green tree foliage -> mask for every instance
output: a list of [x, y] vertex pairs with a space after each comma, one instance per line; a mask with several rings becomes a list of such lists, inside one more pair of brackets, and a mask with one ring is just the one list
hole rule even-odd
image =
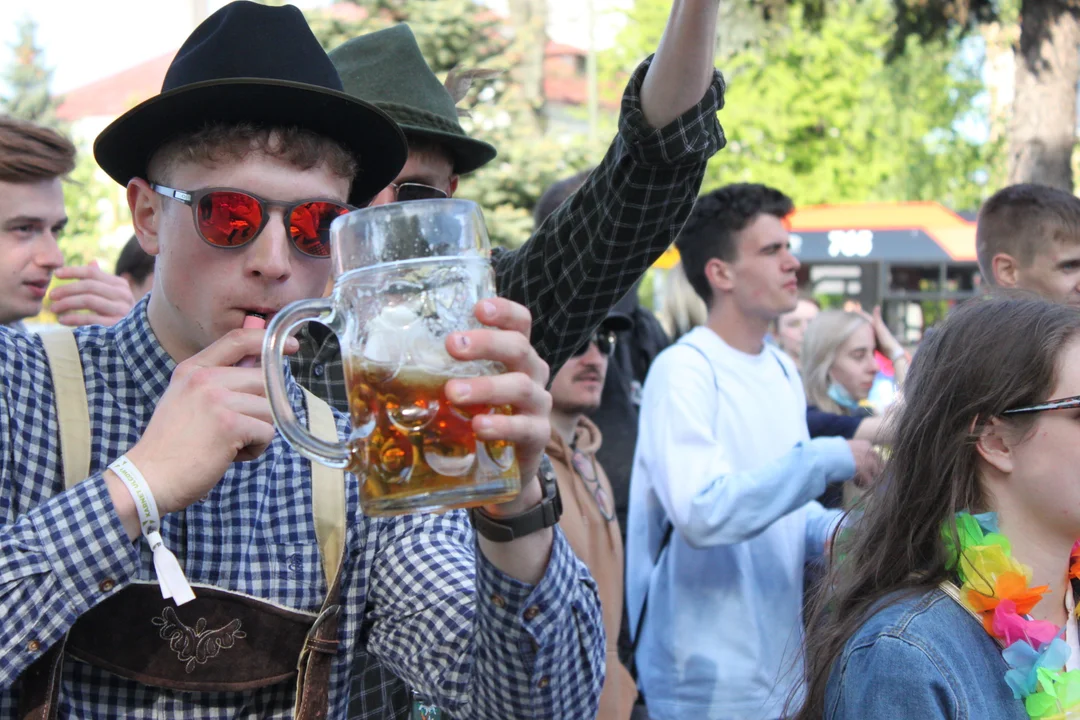
[[6, 114], [45, 125], [57, 127], [55, 112], [59, 102], [49, 94], [52, 71], [44, 66], [43, 50], [35, 44], [36, 25], [32, 20], [26, 19], [19, 22], [17, 27], [19, 39], [12, 47], [15, 59], [3, 76], [3, 80], [10, 92], [0, 99], [0, 106]]
[[[986, 193], [987, 182], [1004, 173], [992, 160], [999, 155], [995, 146], [974, 141], [963, 132], [964, 123], [979, 122], [975, 101], [982, 88], [977, 67], [962, 62], [955, 36], [930, 42], [909, 37], [902, 53], [888, 63], [894, 32], [894, 11], [886, 0], [868, 0], [858, 3], [838, 3], [811, 22], [798, 4], [788, 8], [783, 29], [774, 24], [759, 38], [730, 53], [721, 53], [720, 66], [728, 83], [727, 102], [719, 116], [729, 143], [710, 163], [705, 187], [741, 181], [764, 182], [789, 192], [799, 204], [879, 200], [935, 200], [958, 209], [975, 208]], [[620, 39], [624, 55], [640, 53], [644, 43], [655, 43], [660, 34], [631, 23]], [[663, 0], [637, 0], [634, 13], [643, 18], [660, 14], [669, 4]], [[741, 16], [753, 26], [753, 14]]]

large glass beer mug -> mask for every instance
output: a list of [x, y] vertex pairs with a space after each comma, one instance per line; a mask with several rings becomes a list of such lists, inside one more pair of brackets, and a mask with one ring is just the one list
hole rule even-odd
[[[498, 374], [505, 369], [495, 362], [454, 360], [445, 349], [449, 333], [483, 327], [473, 316], [476, 303], [495, 294], [489, 240], [479, 207], [471, 201], [439, 199], [396, 203], [355, 211], [335, 220], [331, 230], [334, 288], [331, 296], [288, 304], [269, 324], [262, 359], [274, 421], [294, 449], [316, 462], [351, 470], [360, 480], [360, 499], [364, 513], [375, 516], [480, 505], [508, 500], [520, 491], [520, 479], [514, 446], [509, 443], [477, 440], [470, 421], [479, 413], [510, 413], [512, 408], [452, 404], [443, 389], [449, 379]], [[285, 391], [283, 347], [290, 332], [308, 320], [327, 325], [340, 340], [353, 431], [346, 442], [328, 443], [313, 436], [296, 419]]]

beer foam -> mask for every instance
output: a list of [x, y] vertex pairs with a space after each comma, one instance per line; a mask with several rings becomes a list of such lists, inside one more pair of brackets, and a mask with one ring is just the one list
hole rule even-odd
[[364, 345], [363, 356], [365, 360], [384, 365], [416, 367], [437, 373], [449, 373], [456, 361], [445, 351], [445, 340], [440, 338], [429, 328], [420, 314], [406, 304], [385, 307], [367, 326], [367, 340]]

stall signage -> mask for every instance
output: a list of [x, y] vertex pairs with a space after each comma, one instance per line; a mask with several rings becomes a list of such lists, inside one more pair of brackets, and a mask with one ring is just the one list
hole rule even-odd
[[831, 257], [867, 257], [873, 252], [873, 231], [865, 229], [861, 230], [833, 230], [828, 233], [828, 239], [829, 243], [828, 252]]

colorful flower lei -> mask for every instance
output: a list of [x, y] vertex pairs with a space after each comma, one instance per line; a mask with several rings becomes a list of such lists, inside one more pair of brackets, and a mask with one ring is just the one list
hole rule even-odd
[[[959, 549], [955, 545], [951, 530], [947, 526], [943, 531], [947, 552], [953, 560], [951, 567], [961, 579], [961, 598], [969, 610], [982, 618], [986, 631], [1003, 644], [1002, 657], [1010, 667], [1004, 678], [1017, 700], [1023, 700], [1029, 717], [1041, 720], [1063, 720], [1068, 717], [1080, 717], [1080, 670], [1064, 671], [1071, 650], [1064, 639], [1064, 629], [1048, 622], [1031, 620], [1027, 616], [1048, 590], [1048, 586], [1030, 587], [1031, 569], [1012, 558], [1010, 542], [998, 530], [996, 513], [975, 514], [959, 513], [956, 519]], [[1080, 540], [1072, 548], [1068, 579], [1080, 579]]]

